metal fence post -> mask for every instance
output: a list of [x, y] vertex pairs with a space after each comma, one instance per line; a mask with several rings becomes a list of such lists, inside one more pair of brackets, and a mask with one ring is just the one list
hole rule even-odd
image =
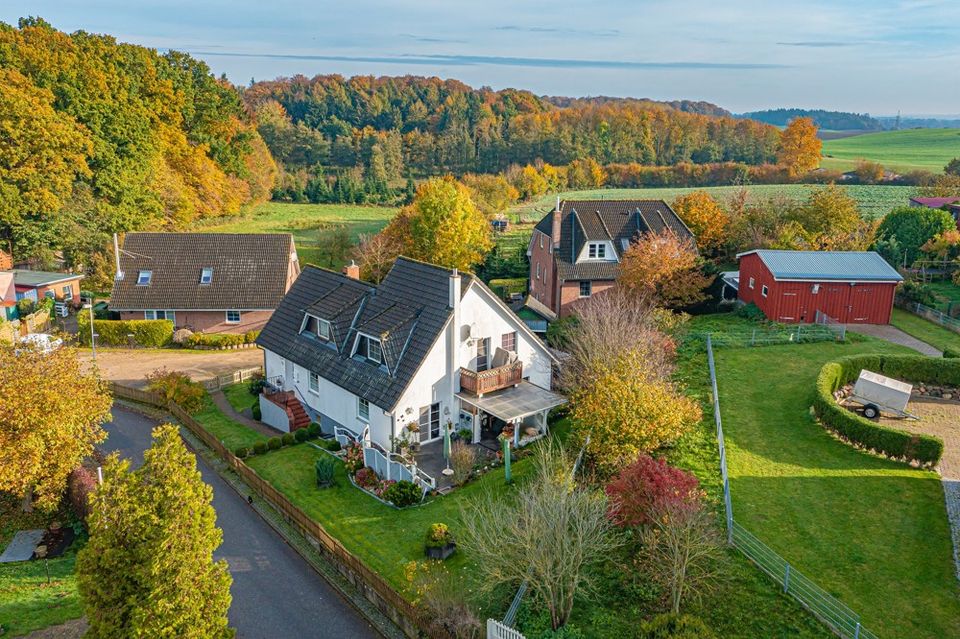
[[789, 592], [790, 570], [790, 565], [788, 562], [786, 565], [784, 580], [783, 585], [783, 589], [785, 593]]
[[861, 626], [860, 622], [857, 622], [856, 625], [855, 630], [854, 639], [859, 639], [860, 634]]

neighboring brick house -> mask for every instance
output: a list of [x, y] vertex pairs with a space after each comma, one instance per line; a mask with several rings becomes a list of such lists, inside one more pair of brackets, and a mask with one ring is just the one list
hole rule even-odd
[[739, 254], [738, 298], [745, 303], [753, 303], [760, 308], [769, 320], [787, 323], [814, 323], [822, 314], [841, 323], [887, 324], [890, 320], [896, 287], [903, 278], [877, 252], [811, 251], [794, 251], [761, 249]]
[[671, 232], [684, 239], [695, 240], [693, 234], [666, 202], [659, 200], [562, 200], [558, 198], [557, 207], [543, 218], [534, 228], [528, 250], [530, 260], [529, 295], [560, 317], [568, 316], [578, 301], [611, 288], [619, 275], [621, 257], [632, 241], [647, 232]]
[[20, 269], [10, 271], [13, 275], [17, 300], [29, 299], [35, 302], [47, 297], [66, 302], [79, 302], [80, 296], [80, 280], [84, 277], [80, 274]]
[[188, 328], [194, 332], [217, 333], [243, 333], [263, 327], [300, 273], [300, 268], [293, 239], [290, 234], [154, 233], [127, 233], [122, 247], [110, 302], [111, 310], [119, 312], [121, 319], [171, 319], [177, 328]]

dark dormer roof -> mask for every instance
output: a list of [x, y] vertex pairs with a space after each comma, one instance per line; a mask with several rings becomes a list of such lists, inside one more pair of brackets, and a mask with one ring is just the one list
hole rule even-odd
[[[560, 279], [567, 280], [614, 280], [619, 274], [619, 264], [615, 262], [575, 262], [588, 241], [611, 241], [619, 258], [632, 240], [642, 233], [671, 231], [682, 238], [695, 239], [690, 231], [666, 202], [659, 200], [563, 200], [561, 204], [561, 235], [559, 244], [554, 253]], [[552, 230], [552, 210], [537, 224], [536, 229], [549, 236]]]
[[[257, 339], [258, 345], [300, 365], [385, 410], [393, 409], [452, 314], [448, 303], [450, 270], [402, 257], [397, 261], [381, 284], [376, 287], [312, 265], [305, 268]], [[343, 332], [342, 347], [336, 351], [308, 333], [299, 333], [307, 311], [324, 319], [336, 318], [338, 335]], [[385, 365], [379, 366], [350, 357], [356, 337], [360, 333], [381, 339]], [[472, 281], [472, 275], [462, 273], [460, 295], [464, 294]]]
[[[111, 309], [122, 310], [162, 309], [177, 310], [271, 310], [277, 307], [287, 290], [292, 257], [296, 252], [291, 234], [160, 233], [128, 233], [125, 237], [120, 257], [120, 268], [124, 275], [123, 279], [115, 280], [111, 296]], [[149, 285], [137, 286], [139, 271], [152, 271]], [[211, 283], [200, 284], [201, 271], [208, 267], [213, 269]]]

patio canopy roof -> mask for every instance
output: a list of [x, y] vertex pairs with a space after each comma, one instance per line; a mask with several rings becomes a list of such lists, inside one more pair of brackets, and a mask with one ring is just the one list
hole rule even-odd
[[512, 422], [550, 409], [568, 402], [565, 397], [525, 381], [521, 381], [519, 385], [490, 393], [480, 397], [467, 393], [461, 393], [456, 395], [462, 400], [506, 422]]

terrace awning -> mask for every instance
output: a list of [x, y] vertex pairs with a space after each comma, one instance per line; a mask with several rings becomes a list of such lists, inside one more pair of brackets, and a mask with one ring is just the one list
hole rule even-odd
[[469, 393], [458, 393], [457, 397], [473, 406], [506, 422], [515, 422], [531, 415], [540, 413], [561, 405], [567, 402], [566, 398], [558, 394], [535, 385], [527, 381], [522, 381], [516, 386], [500, 390], [478, 397]]

